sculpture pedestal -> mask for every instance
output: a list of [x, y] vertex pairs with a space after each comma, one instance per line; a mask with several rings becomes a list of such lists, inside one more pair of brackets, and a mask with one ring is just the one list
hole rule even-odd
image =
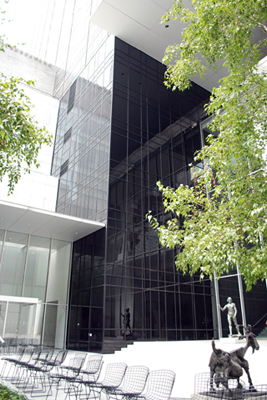
[[226, 337], [220, 338], [220, 343], [227, 344], [233, 344], [242, 343], [246, 340], [244, 338], [240, 340], [238, 335], [234, 335], [231, 337]]
[[193, 395], [192, 399], [195, 400], [217, 400], [219, 399], [224, 400], [222, 399], [229, 400], [266, 400], [267, 398], [267, 389], [266, 385], [262, 385], [266, 387], [264, 388], [257, 388], [255, 392], [248, 389], [231, 389], [230, 391], [223, 389], [219, 389], [213, 392], [214, 391], [209, 391], [196, 394]]
[[239, 380], [241, 387], [237, 387], [238, 384], [236, 379], [229, 378], [227, 381], [227, 387], [223, 382], [210, 377], [210, 373], [206, 372], [195, 375], [193, 400], [260, 400], [267, 400], [267, 384], [260, 384], [254, 385], [254, 389], [249, 389], [248, 385], [246, 385], [244, 381]]

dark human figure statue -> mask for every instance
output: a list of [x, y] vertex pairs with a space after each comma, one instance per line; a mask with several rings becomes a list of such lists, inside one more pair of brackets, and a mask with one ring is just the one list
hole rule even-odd
[[239, 327], [237, 323], [237, 317], [236, 319], [237, 313], [237, 309], [235, 303], [234, 304], [231, 297], [228, 297], [227, 299], [227, 303], [223, 308], [219, 305], [218, 305], [221, 311], [225, 311], [227, 308], [227, 317], [229, 328], [229, 337], [232, 337], [232, 321], [234, 322], [238, 335], [241, 335], [239, 329]]
[[132, 332], [130, 324], [130, 315], [129, 308], [128, 308], [126, 309], [125, 310], [125, 314], [121, 314], [121, 316], [125, 319], [123, 320], [125, 327], [125, 332], [126, 334], [126, 330], [129, 329], [131, 335], [132, 333]]
[[251, 325], [249, 325], [245, 328], [244, 326], [244, 335], [240, 335], [240, 339], [246, 338], [246, 345], [230, 352], [226, 352], [220, 349], [216, 349], [214, 340], [212, 340], [212, 345], [213, 351], [211, 355], [209, 364], [210, 370], [210, 385], [213, 390], [213, 381], [218, 387], [220, 382], [228, 389], [228, 378], [237, 379], [238, 384], [237, 388], [243, 388], [238, 379], [243, 375], [243, 368], [248, 376], [249, 386], [251, 391], [255, 390], [252, 382], [249, 370], [249, 366], [248, 362], [244, 357], [249, 347], [253, 348], [251, 349], [253, 354], [255, 350], [259, 350], [259, 345], [256, 339], [256, 337], [252, 332]]

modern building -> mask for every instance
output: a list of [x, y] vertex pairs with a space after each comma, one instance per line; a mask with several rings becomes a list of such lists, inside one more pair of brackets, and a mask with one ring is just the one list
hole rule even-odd
[[[220, 315], [217, 304], [225, 304], [228, 296], [232, 297], [238, 309], [238, 322], [253, 325], [255, 334], [264, 329], [267, 294], [265, 282], [259, 282], [248, 294], [237, 271], [214, 282], [184, 275], [176, 270], [174, 262], [175, 251], [163, 248], [159, 244], [156, 232], [149, 228], [145, 215], [150, 209], [162, 222], [166, 219], [156, 181], [176, 188], [181, 183], [189, 185], [193, 182], [189, 166], [207, 131], [207, 119], [203, 107], [209, 98], [210, 91], [224, 73], [223, 68], [209, 74], [204, 82], [194, 81], [190, 90], [183, 92], [167, 90], [163, 83], [165, 68], [161, 62], [166, 46], [175, 42], [176, 24], [160, 25], [160, 18], [172, 3], [151, 0], [130, 2], [119, 0], [92, 1], [83, 6], [72, 0], [66, 0], [66, 7], [72, 11], [64, 64], [60, 66], [43, 65], [39, 60], [31, 60], [49, 69], [54, 84], [49, 93], [49, 102], [59, 101], [50, 178], [56, 182], [55, 210], [47, 209], [48, 205], [22, 206], [17, 197], [12, 205], [6, 200], [1, 202], [1, 214], [8, 216], [0, 224], [3, 233], [0, 278], [0, 299], [2, 303], [2, 331], [4, 336], [25, 335], [38, 338], [46, 345], [82, 350], [105, 352], [112, 342], [112, 348], [120, 347], [124, 340], [160, 341], [191, 340], [217, 338], [228, 334], [227, 320]], [[58, 39], [61, 60], [63, 51]], [[131, 320], [126, 324], [128, 312]]]
[[[65, 340], [68, 311], [68, 296], [72, 246], [72, 242], [104, 226], [104, 224], [81, 219], [55, 213], [55, 207], [57, 195], [58, 179], [50, 175], [53, 147], [42, 148], [40, 156], [40, 169], [32, 168], [30, 175], [24, 175], [16, 186], [13, 194], [8, 196], [7, 182], [5, 177], [0, 185], [0, 261], [1, 265], [0, 280], [0, 335], [6, 339], [33, 339], [47, 346], [65, 347]], [[1, 72], [8, 76], [17, 76], [35, 81], [35, 86], [29, 87], [22, 84], [22, 89], [27, 93], [35, 107], [32, 112], [42, 127], [44, 124], [51, 134], [55, 133], [59, 101], [52, 96], [56, 71], [56, 68], [40, 60], [16, 50], [6, 48], [0, 59]]]

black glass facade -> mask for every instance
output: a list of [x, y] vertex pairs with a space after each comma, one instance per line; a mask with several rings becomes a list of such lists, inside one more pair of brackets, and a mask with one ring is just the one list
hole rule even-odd
[[[103, 343], [109, 338], [129, 337], [138, 340], [178, 340], [207, 339], [217, 335], [217, 324], [214, 309], [215, 300], [213, 287], [210, 281], [199, 282], [198, 276], [188, 277], [176, 271], [174, 263], [175, 251], [160, 247], [156, 232], [149, 228], [145, 216], [149, 209], [162, 221], [168, 217], [163, 214], [162, 202], [156, 186], [158, 179], [164, 184], [176, 187], [181, 183], [191, 185], [191, 175], [188, 166], [193, 160], [194, 152], [201, 147], [199, 123], [205, 118], [203, 107], [209, 97], [209, 93], [202, 88], [193, 84], [191, 89], [182, 93], [167, 90], [163, 83], [165, 67], [154, 59], [116, 38], [115, 42], [111, 124], [108, 197], [107, 208], [107, 226], [102, 231], [74, 243], [72, 280], [71, 285], [69, 326], [67, 344], [68, 348], [101, 351]], [[128, 307], [130, 314], [130, 329], [125, 330], [122, 316]]]
[[[186, 340], [209, 339], [228, 335], [228, 325], [226, 315], [219, 313], [217, 303], [224, 305], [230, 295], [238, 308], [238, 323], [250, 323], [257, 334], [264, 328], [263, 315], [267, 300], [266, 283], [261, 281], [251, 292], [246, 293], [241, 279], [236, 271], [214, 283], [207, 280], [201, 283], [197, 275], [191, 277], [176, 271], [174, 262], [175, 251], [160, 247], [156, 232], [149, 228], [145, 215], [150, 210], [162, 223], [169, 217], [163, 213], [162, 201], [156, 185], [158, 179], [166, 186], [177, 187], [180, 183], [191, 185], [192, 177], [188, 165], [192, 163], [195, 151], [201, 148], [201, 128], [205, 121], [203, 106], [208, 100], [209, 93], [194, 83], [191, 89], [183, 92], [167, 90], [163, 83], [164, 67], [154, 59], [116, 38], [114, 48], [110, 53], [105, 71], [113, 71], [108, 86], [100, 86], [93, 80], [78, 77], [62, 99], [59, 116], [58, 131], [53, 167], [56, 175], [60, 177], [60, 187], [58, 201], [58, 211], [77, 216], [106, 222], [106, 228], [74, 243], [71, 285], [70, 290], [70, 306], [67, 345], [68, 349], [103, 351], [106, 341], [123, 339], [144, 340]], [[126, 327], [124, 317], [129, 308], [131, 322]], [[67, 163], [64, 157], [67, 150], [69, 155]]]

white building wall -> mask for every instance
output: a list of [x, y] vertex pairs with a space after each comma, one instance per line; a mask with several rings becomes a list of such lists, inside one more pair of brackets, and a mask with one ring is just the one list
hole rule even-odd
[[[19, 51], [6, 48], [5, 53], [1, 53], [0, 62], [0, 67], [3, 74], [8, 77], [12, 76], [21, 77], [27, 80], [33, 80], [36, 86], [21, 85], [25, 92], [29, 97], [34, 106], [31, 112], [34, 117], [38, 122], [40, 126], [45, 126], [49, 133], [54, 137], [56, 126], [59, 101], [52, 97], [56, 68], [50, 65]], [[55, 211], [58, 183], [58, 179], [54, 177], [50, 176], [50, 171], [52, 159], [53, 146], [43, 146], [39, 154], [38, 160], [41, 166], [37, 169], [34, 165], [31, 169], [31, 174], [23, 174], [12, 195], [8, 196], [7, 178], [4, 178], [2, 183], [0, 183], [0, 200], [6, 201], [22, 205], [50, 211]]]

